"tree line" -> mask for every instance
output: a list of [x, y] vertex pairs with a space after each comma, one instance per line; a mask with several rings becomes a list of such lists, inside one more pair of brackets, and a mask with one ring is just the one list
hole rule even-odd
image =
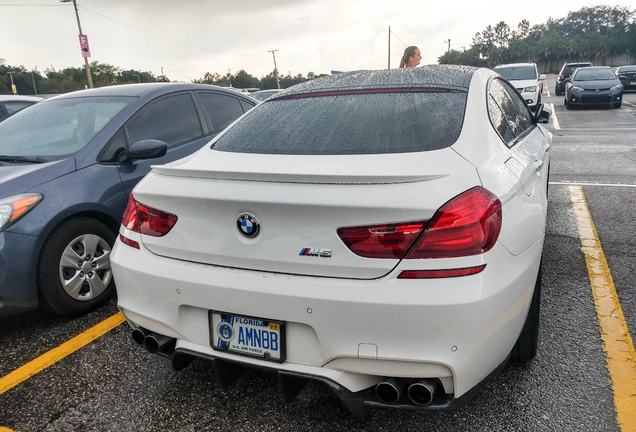
[[527, 62], [545, 62], [552, 65], [548, 72], [558, 72], [558, 65], [565, 61], [591, 61], [597, 59], [604, 61], [611, 56], [627, 55], [627, 59], [636, 54], [636, 12], [626, 7], [595, 6], [584, 7], [577, 11], [568, 13], [567, 17], [559, 19], [550, 19], [545, 23], [532, 26], [525, 18], [518, 25], [516, 30], [512, 30], [503, 20], [494, 26], [490, 25], [476, 34], [468, 50], [451, 50], [438, 58], [439, 64], [458, 64], [485, 67], [492, 67], [504, 63]]
[[[36, 70], [28, 70], [23, 66], [13, 66], [0, 59], [0, 94], [12, 94], [11, 79], [16, 87], [19, 95], [29, 95], [58, 94], [83, 89], [88, 84], [85, 67], [69, 67], [59, 70], [51, 66], [43, 72]], [[120, 84], [144, 83], [153, 82], [172, 82], [167, 76], [154, 74], [133, 69], [125, 70], [109, 64], [94, 61], [90, 63], [91, 74], [94, 87], [101, 87]], [[260, 79], [251, 75], [243, 69], [233, 74], [229, 72], [222, 76], [217, 73], [206, 72], [202, 78], [191, 80], [195, 83], [211, 84], [226, 87], [267, 89], [278, 88], [275, 70]], [[306, 77], [302, 74], [279, 76], [280, 87], [284, 88], [325, 75], [319, 75], [309, 72]]]

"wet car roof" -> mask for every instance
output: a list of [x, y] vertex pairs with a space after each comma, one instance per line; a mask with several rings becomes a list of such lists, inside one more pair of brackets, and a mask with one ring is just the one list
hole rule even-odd
[[386, 88], [441, 88], [461, 90], [468, 90], [473, 75], [478, 68], [466, 66], [448, 65], [433, 65], [421, 67], [371, 71], [366, 70], [343, 73], [321, 78], [296, 85], [271, 97], [268, 101], [292, 95], [331, 91]]

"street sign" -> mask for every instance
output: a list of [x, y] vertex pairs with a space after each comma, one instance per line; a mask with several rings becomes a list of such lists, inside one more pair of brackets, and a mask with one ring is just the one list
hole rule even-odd
[[91, 57], [90, 52], [89, 44], [88, 43], [88, 39], [86, 35], [81, 35], [80, 33], [79, 37], [82, 54], [83, 57]]

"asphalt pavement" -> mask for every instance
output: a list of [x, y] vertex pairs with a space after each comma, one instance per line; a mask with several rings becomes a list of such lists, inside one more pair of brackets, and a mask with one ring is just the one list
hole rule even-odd
[[[0, 394], [0, 431], [95, 431], [421, 431], [620, 431], [614, 397], [589, 276], [573, 208], [570, 187], [581, 186], [607, 262], [632, 339], [636, 336], [636, 275], [634, 261], [636, 254], [636, 226], [632, 216], [636, 203], [636, 93], [626, 94], [622, 109], [582, 109], [566, 111], [561, 97], [553, 97], [554, 81], [550, 75], [542, 101], [553, 105], [557, 121], [547, 126], [554, 133], [550, 179], [548, 223], [544, 254], [539, 354], [530, 364], [509, 365], [470, 402], [454, 412], [439, 413], [380, 409], [363, 418], [353, 417], [327, 387], [310, 383], [291, 404], [283, 404], [275, 375], [249, 370], [231, 389], [222, 390], [210, 361], [197, 360], [180, 372], [173, 371], [169, 360], [146, 352], [132, 342], [127, 324], [123, 324]], [[95, 313], [73, 319], [52, 317], [39, 311], [0, 320], [0, 379], [118, 312], [115, 299]]]

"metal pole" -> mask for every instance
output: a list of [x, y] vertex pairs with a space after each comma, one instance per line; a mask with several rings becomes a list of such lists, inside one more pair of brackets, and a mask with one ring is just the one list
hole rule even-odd
[[[89, 88], [94, 88], [88, 59], [87, 57], [84, 57], [85, 63], [85, 67], [87, 75]], [[82, 32], [79, 15], [76, 0], [72, 0], [73, 2], [77, 20], [79, 32], [80, 35], [83, 34]]]
[[7, 72], [10, 76], [12, 89], [12, 93], [17, 94], [17, 91], [13, 92], [14, 83], [13, 81], [12, 74], [15, 72]]
[[34, 79], [33, 69], [31, 72], [33, 85], [35, 94], [37, 97], [37, 92], [36, 85]]
[[388, 40], [388, 65], [387, 69], [390, 69], [390, 45], [391, 37], [390, 39], [391, 33], [390, 27], [389, 25]]
[[448, 42], [448, 51], [446, 52], [450, 52], [450, 46], [451, 40], [449, 37]]
[[279, 51], [277, 49], [275, 50], [269, 50], [266, 52], [271, 52], [273, 56], [274, 63], [275, 69], [274, 71], [277, 83], [277, 88], [280, 89], [280, 84], [278, 76], [278, 71], [275, 58], [275, 51]]

